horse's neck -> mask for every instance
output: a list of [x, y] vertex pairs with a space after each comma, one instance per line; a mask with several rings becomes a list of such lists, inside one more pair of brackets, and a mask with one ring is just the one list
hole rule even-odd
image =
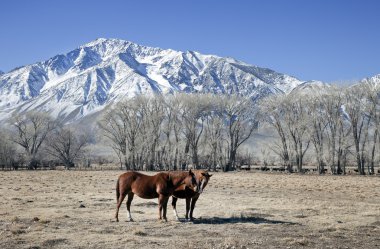
[[188, 175], [183, 174], [179, 174], [179, 175], [172, 176], [172, 175], [170, 176], [172, 181], [173, 186], [176, 188], [180, 186], [187, 176]]

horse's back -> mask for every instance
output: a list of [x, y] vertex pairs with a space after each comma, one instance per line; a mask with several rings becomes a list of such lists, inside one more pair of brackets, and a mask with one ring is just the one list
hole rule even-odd
[[156, 174], [152, 176], [133, 171], [128, 171], [130, 172], [126, 172], [119, 176], [119, 184], [122, 185], [126, 192], [130, 192], [130, 191], [134, 193], [138, 196], [145, 199], [158, 198], [157, 187], [165, 185], [165, 182], [167, 175], [163, 172]]

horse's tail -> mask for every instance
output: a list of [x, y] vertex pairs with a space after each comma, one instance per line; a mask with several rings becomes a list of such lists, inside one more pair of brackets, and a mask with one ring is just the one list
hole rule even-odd
[[118, 203], [120, 195], [119, 183], [120, 177], [119, 177], [116, 184], [116, 200]]

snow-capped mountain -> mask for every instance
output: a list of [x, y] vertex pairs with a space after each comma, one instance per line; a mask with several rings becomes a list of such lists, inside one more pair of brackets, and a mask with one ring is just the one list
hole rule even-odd
[[249, 96], [255, 99], [274, 93], [287, 93], [304, 82], [290, 76], [276, 72], [272, 70], [255, 66], [230, 58], [224, 58], [213, 55], [204, 55], [197, 52], [189, 51], [184, 52], [143, 46], [125, 40], [100, 38], [65, 54], [55, 56], [48, 60], [17, 68], [7, 73], [0, 75], [0, 119], [7, 118], [13, 112], [21, 112], [29, 110], [42, 110], [50, 113], [54, 116], [64, 118], [69, 121], [101, 110], [105, 107], [124, 99], [140, 94], [187, 92], [187, 93], [206, 92], [225, 94], [236, 93]]

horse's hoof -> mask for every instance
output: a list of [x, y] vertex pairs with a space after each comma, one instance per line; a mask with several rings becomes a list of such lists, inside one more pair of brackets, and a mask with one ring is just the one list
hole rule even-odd
[[131, 222], [134, 222], [134, 220], [132, 218], [127, 221]]

